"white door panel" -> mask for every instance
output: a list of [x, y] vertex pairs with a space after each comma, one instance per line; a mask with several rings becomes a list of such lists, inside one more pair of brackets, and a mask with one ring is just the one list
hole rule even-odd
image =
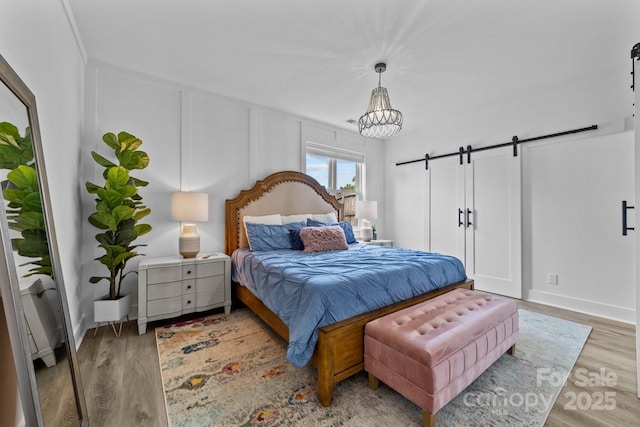
[[[429, 251], [456, 256], [465, 263], [464, 221], [464, 211], [459, 216], [458, 209], [463, 211], [464, 201], [464, 174], [465, 168], [460, 166], [458, 158], [444, 158], [430, 163], [429, 168], [429, 210], [428, 214], [429, 234]], [[459, 219], [463, 224], [459, 226]]]
[[477, 289], [518, 298], [522, 297], [521, 260], [522, 255], [521, 242], [521, 165], [520, 157], [513, 157], [511, 149], [504, 148], [483, 152], [472, 153], [472, 162], [466, 168], [466, 208], [471, 213], [466, 235], [466, 261], [467, 274], [475, 280], [475, 285]]

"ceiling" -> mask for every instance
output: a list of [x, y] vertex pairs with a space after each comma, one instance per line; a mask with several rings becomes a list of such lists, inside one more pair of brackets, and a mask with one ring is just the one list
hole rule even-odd
[[252, 102], [349, 129], [358, 128], [345, 122], [365, 113], [371, 90], [378, 84], [374, 64], [384, 60], [388, 65], [381, 84], [388, 88], [393, 107], [403, 112], [405, 119], [403, 134], [433, 121], [491, 104], [506, 104], [513, 96], [524, 97], [552, 91], [572, 81], [596, 81], [628, 67], [632, 43], [624, 32], [639, 25], [640, 8], [638, 0], [430, 0], [330, 0], [314, 1], [292, 0], [69, 0], [88, 58], [235, 98]]

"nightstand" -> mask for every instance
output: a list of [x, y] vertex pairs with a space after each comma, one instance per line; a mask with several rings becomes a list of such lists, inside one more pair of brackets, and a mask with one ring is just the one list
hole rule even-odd
[[230, 314], [231, 300], [230, 258], [226, 254], [217, 253], [194, 258], [171, 257], [153, 258], [146, 258], [140, 261], [138, 269], [138, 327], [140, 335], [146, 333], [147, 322], [176, 317], [184, 314], [203, 311], [223, 306], [226, 314]]
[[367, 242], [363, 241], [359, 241], [358, 243], [362, 243], [362, 244], [378, 246], [387, 247], [393, 247], [393, 240], [385, 240], [379, 239], [377, 240], [372, 240]]
[[32, 357], [34, 360], [40, 357], [47, 367], [51, 367], [56, 365], [56, 357], [54, 351], [63, 341], [57, 320], [46, 296], [45, 289], [55, 291], [55, 284], [51, 278], [44, 276], [34, 279], [33, 277], [20, 279], [20, 290], [24, 313], [26, 319], [28, 339]]

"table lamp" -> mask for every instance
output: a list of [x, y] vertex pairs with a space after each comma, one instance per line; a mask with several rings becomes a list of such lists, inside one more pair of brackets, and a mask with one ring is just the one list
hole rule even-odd
[[367, 242], [371, 240], [373, 233], [369, 219], [370, 220], [377, 219], [377, 201], [368, 201], [364, 200], [362, 201], [356, 201], [356, 218], [361, 220], [360, 236], [361, 240]]
[[179, 239], [179, 252], [185, 258], [194, 258], [200, 250], [200, 237], [198, 233], [196, 225], [191, 222], [198, 221], [208, 221], [208, 193], [184, 192], [173, 192], [171, 199], [171, 215], [173, 220], [185, 222], [182, 227]]

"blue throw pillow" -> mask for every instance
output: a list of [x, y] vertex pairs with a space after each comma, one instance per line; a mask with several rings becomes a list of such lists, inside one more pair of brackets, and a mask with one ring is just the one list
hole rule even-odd
[[261, 224], [246, 222], [246, 228], [250, 249], [253, 251], [264, 251], [284, 249], [293, 249], [290, 233], [291, 228], [301, 227], [305, 226], [305, 222], [293, 223], [282, 225]]
[[292, 249], [297, 250], [304, 250], [304, 244], [301, 237], [300, 232], [301, 228], [290, 228], [290, 237], [291, 241]]
[[337, 222], [338, 223], [326, 222], [318, 221], [308, 217], [307, 222], [307, 226], [319, 227], [324, 226], [333, 226], [338, 225], [343, 229], [345, 236], [347, 244], [357, 243], [351, 224], [345, 221]]

